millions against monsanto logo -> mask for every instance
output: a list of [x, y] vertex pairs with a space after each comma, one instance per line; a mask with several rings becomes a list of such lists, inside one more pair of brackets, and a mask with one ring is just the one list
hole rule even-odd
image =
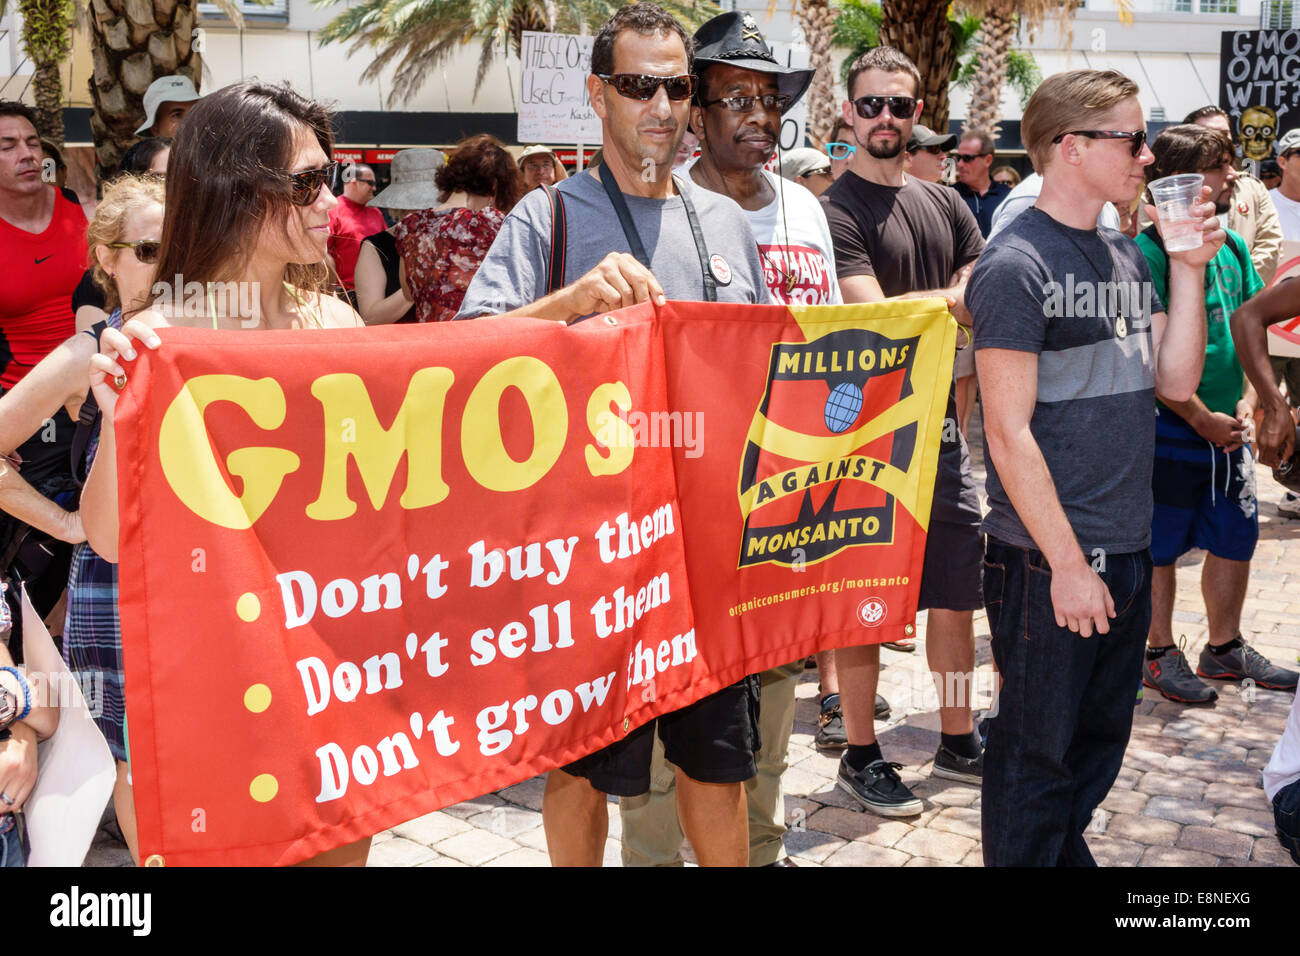
[[887, 608], [883, 600], [877, 597], [869, 597], [859, 605], [857, 613], [859, 621], [866, 627], [878, 627], [884, 620], [887, 614]]

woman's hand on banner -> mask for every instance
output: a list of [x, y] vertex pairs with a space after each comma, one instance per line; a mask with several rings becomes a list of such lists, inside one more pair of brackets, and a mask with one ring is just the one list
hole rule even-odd
[[37, 736], [34, 730], [22, 723], [16, 722], [10, 726], [11, 734], [9, 739], [0, 742], [0, 791], [7, 799], [0, 803], [0, 814], [20, 810], [35, 784], [37, 776]]
[[137, 317], [125, 322], [121, 329], [106, 328], [100, 337], [100, 351], [91, 357], [89, 372], [90, 387], [107, 421], [112, 420], [119, 392], [127, 385], [127, 377], [125, 371], [118, 363], [119, 358], [130, 362], [137, 357], [133, 342], [140, 342], [150, 349], [157, 349], [161, 342], [154, 328]]

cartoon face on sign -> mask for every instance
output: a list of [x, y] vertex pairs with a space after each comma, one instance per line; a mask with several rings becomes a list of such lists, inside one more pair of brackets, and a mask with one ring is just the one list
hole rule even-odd
[[1265, 106], [1252, 106], [1244, 110], [1239, 121], [1239, 130], [1243, 154], [1247, 159], [1256, 160], [1270, 159], [1273, 155], [1273, 144], [1277, 129], [1277, 120], [1275, 111]]
[[769, 563], [794, 567], [796, 560], [817, 563], [849, 547], [892, 543], [894, 535], [895, 508], [917, 447], [919, 405], [913, 400], [912, 367], [920, 339], [893, 339], [865, 329], [837, 331], [806, 343], [780, 343], [773, 347], [765, 394], [757, 412], [741, 464], [739, 498], [745, 522], [738, 567]]

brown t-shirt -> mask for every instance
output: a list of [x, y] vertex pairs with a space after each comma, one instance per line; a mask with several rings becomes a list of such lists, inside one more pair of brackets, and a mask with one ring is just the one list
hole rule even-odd
[[[834, 246], [837, 277], [875, 276], [886, 297], [947, 287], [958, 270], [978, 257], [985, 245], [974, 215], [955, 190], [908, 176], [903, 187], [878, 186], [847, 170], [821, 197]], [[931, 519], [945, 523], [977, 524], [981, 518], [965, 440], [956, 427], [955, 386], [950, 389]]]

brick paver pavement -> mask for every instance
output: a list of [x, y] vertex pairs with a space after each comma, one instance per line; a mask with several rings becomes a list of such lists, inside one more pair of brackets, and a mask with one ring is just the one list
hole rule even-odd
[[[1293, 864], [1274, 836], [1271, 809], [1260, 784], [1260, 773], [1285, 725], [1293, 695], [1214, 682], [1220, 698], [1213, 705], [1187, 706], [1169, 702], [1149, 688], [1136, 708], [1132, 736], [1120, 776], [1098, 812], [1086, 840], [1103, 866], [1288, 866]], [[981, 866], [979, 787], [930, 777], [931, 763], [938, 743], [937, 698], [925, 659], [925, 614], [921, 615], [914, 654], [882, 650], [881, 691], [891, 703], [892, 719], [876, 724], [884, 756], [903, 765], [902, 778], [926, 804], [918, 818], [887, 819], [865, 812], [834, 783], [839, 758], [817, 753], [812, 744], [818, 712], [816, 672], [807, 672], [799, 687], [785, 788], [788, 851], [799, 866]], [[403, 824], [376, 836], [370, 858], [371, 866], [547, 866], [541, 811], [543, 778], [539, 777]], [[1300, 634], [1300, 522], [1279, 517], [1274, 506], [1282, 492], [1266, 469], [1258, 468], [1262, 536], [1254, 558], [1241, 633], [1275, 663], [1295, 668]], [[1193, 664], [1207, 637], [1205, 610], [1198, 582], [1204, 554], [1196, 551], [1179, 562], [1174, 634], [1185, 635], [1187, 655]], [[976, 707], [991, 703], [992, 673], [988, 626], [983, 611], [975, 615], [977, 651]], [[101, 836], [86, 865], [130, 865], [121, 844]], [[611, 800], [605, 865], [620, 865], [618, 802]], [[977, 481], [984, 484], [977, 414], [973, 452]]]

